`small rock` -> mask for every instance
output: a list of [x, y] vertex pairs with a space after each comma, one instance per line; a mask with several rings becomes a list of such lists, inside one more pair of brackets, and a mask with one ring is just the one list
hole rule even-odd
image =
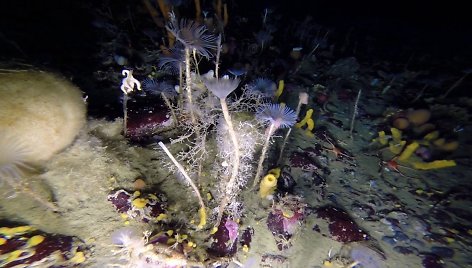
[[396, 252], [406, 255], [412, 255], [410, 254], [416, 255], [418, 254], [418, 250], [414, 247], [410, 246], [397, 246], [393, 248]]
[[388, 236], [384, 236], [383, 238], [382, 236], [382, 241], [386, 242], [388, 244], [392, 245], [392, 246], [396, 244], [396, 241], [394, 237]]
[[423, 241], [416, 239], [411, 239], [409, 243], [411, 247], [412, 246], [417, 248], [421, 248], [425, 246], [425, 243]]
[[448, 247], [434, 246], [432, 247], [431, 248], [431, 253], [432, 253], [440, 257], [445, 258], [452, 258], [454, 255], [454, 250]]
[[444, 267], [442, 264], [441, 258], [435, 255], [429, 254], [431, 255], [426, 255], [423, 259], [422, 263], [424, 268], [440, 268]]
[[397, 231], [396, 230], [394, 238], [399, 241], [405, 241], [409, 239], [409, 237], [405, 234], [403, 232]]

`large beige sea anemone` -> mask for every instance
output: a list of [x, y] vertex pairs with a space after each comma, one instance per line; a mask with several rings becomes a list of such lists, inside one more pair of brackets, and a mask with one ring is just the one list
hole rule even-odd
[[13, 71], [0, 74], [0, 178], [5, 176], [14, 177], [21, 177], [23, 169], [27, 167], [27, 163], [35, 165], [42, 165], [54, 155], [70, 145], [84, 125], [86, 113], [86, 106], [82, 98], [82, 93], [78, 88], [68, 81], [50, 73], [35, 71]]

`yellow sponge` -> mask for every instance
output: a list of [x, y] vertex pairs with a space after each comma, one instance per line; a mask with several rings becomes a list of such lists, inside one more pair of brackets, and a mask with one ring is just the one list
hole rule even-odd
[[398, 159], [401, 161], [405, 161], [409, 159], [412, 154], [414, 153], [419, 146], [419, 143], [417, 142], [413, 142], [407, 146], [400, 155]]
[[282, 95], [284, 88], [284, 80], [280, 80], [279, 82], [277, 92], [276, 90], [275, 95], [276, 99], [277, 99]]
[[267, 174], [261, 181], [260, 185], [259, 194], [261, 198], [266, 198], [274, 192], [276, 188], [277, 184], [277, 179], [275, 175], [273, 174]]
[[423, 162], [419, 162], [413, 163], [413, 166], [415, 169], [424, 170], [436, 169], [450, 167], [456, 166], [456, 162], [453, 160], [438, 160], [434, 161], [425, 163]]
[[379, 131], [378, 134], [378, 138], [376, 139], [374, 139], [374, 141], [378, 141], [381, 145], [387, 145], [388, 141], [388, 137], [387, 139], [385, 131]]
[[391, 129], [392, 138], [394, 142], [399, 143], [401, 141], [402, 135], [402, 131], [397, 129], [398, 128], [391, 128], [390, 131]]
[[406, 141], [402, 140], [397, 143], [391, 142], [389, 142], [389, 149], [392, 153], [397, 155], [397, 154], [401, 153], [406, 143]]
[[206, 220], [207, 216], [205, 207], [200, 207], [199, 212], [198, 210], [200, 221], [197, 227], [198, 229], [202, 229], [206, 224]]

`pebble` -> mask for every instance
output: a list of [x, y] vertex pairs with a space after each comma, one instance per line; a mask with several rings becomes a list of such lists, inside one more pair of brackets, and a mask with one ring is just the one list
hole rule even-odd
[[431, 254], [424, 256], [422, 263], [424, 268], [440, 268], [444, 267], [442, 264], [442, 260], [438, 256]]
[[395, 231], [395, 233], [394, 238], [399, 241], [405, 241], [409, 239], [409, 237], [405, 234], [404, 233], [399, 231]]
[[408, 214], [405, 213], [400, 211], [392, 211], [386, 215], [389, 218], [395, 219], [402, 223], [406, 222], [408, 219]]
[[392, 246], [396, 244], [396, 241], [394, 237], [388, 236], [384, 236], [382, 237], [382, 241], [383, 241], [388, 244], [392, 245]]
[[351, 207], [351, 213], [358, 218], [364, 219], [368, 219], [371, 216], [375, 214], [375, 211], [369, 206], [361, 204], [353, 204]]
[[432, 247], [431, 248], [431, 253], [432, 253], [440, 257], [445, 258], [452, 258], [454, 255], [454, 250], [448, 247], [434, 246]]
[[429, 234], [429, 229], [432, 227], [427, 222], [420, 218], [416, 217], [412, 217], [409, 223], [410, 227], [414, 230], [416, 234], [422, 235], [426, 235]]
[[419, 252], [418, 251], [415, 247], [409, 246], [396, 246], [392, 249], [399, 253], [406, 255], [414, 254], [412, 255], [418, 255]]
[[411, 239], [409, 242], [410, 245], [417, 248], [423, 248], [425, 245], [426, 244], [422, 241], [418, 239]]

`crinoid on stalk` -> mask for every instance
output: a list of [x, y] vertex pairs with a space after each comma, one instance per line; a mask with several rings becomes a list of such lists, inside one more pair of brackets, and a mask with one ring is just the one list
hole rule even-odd
[[164, 93], [168, 98], [172, 98], [176, 97], [177, 93], [175, 86], [168, 81], [161, 81], [155, 78], [148, 78], [150, 77], [146, 78], [141, 82], [143, 91], [144, 90], [145, 95], [159, 96], [163, 94]]
[[[215, 35], [209, 34], [207, 33], [207, 29], [204, 25], [200, 25], [195, 22], [188, 20], [183, 20], [177, 21], [175, 14], [171, 13], [170, 16], [170, 20], [166, 28], [169, 32], [173, 34], [178, 41], [184, 46], [185, 58], [185, 86], [187, 93], [187, 100], [189, 105], [193, 106], [191, 87], [192, 83], [191, 73], [190, 54], [192, 52], [195, 58], [197, 53], [198, 54], [209, 59], [212, 55], [211, 50], [217, 48], [216, 42], [217, 38]], [[193, 110], [190, 110], [191, 121], [193, 125], [197, 125], [197, 121]]]
[[172, 49], [167, 50], [167, 52], [159, 59], [158, 63], [158, 67], [165, 72], [174, 75], [178, 75], [179, 81], [178, 94], [179, 92], [178, 105], [179, 107], [183, 107], [183, 96], [182, 92], [183, 86], [183, 81], [185, 57], [185, 52], [183, 48], [179, 46], [177, 46]]
[[275, 94], [277, 87], [276, 83], [269, 79], [265, 78], [257, 78], [248, 85], [248, 89], [250, 93], [256, 95], [260, 95], [267, 98], [272, 98]]
[[[302, 104], [303, 105], [307, 105], [309, 96], [308, 93], [304, 92], [300, 92], [299, 95], [299, 101], [295, 111], [296, 116], [297, 118], [299, 114], [301, 109]], [[289, 128], [285, 136], [280, 150], [279, 157], [277, 161], [277, 166], [279, 166], [282, 160], [283, 153], [289, 137], [292, 130], [292, 128]]]
[[183, 48], [179, 46], [180, 47], [175, 47], [172, 49], [170, 49], [160, 57], [158, 61], [158, 65], [159, 69], [163, 70], [163, 71], [172, 75], [177, 75], [183, 73], [185, 59], [185, 55], [184, 50]]
[[196, 22], [189, 20], [181, 19], [180, 22], [176, 20], [175, 14], [171, 13], [170, 16], [171, 18], [169, 23], [165, 28], [172, 33], [179, 42], [183, 45], [185, 49], [189, 49], [190, 51], [194, 51], [198, 54], [204, 57], [209, 58], [213, 55], [210, 51], [217, 48], [216, 42], [217, 36], [208, 33], [208, 31], [205, 25], [201, 25]]
[[224, 118], [228, 127], [228, 131], [233, 144], [233, 157], [232, 170], [230, 178], [226, 186], [225, 192], [220, 204], [217, 220], [215, 226], [219, 226], [221, 220], [223, 215], [224, 210], [231, 194], [231, 190], [236, 182], [236, 179], [239, 168], [240, 162], [240, 157], [239, 146], [235, 130], [234, 129], [226, 101], [226, 97], [238, 87], [240, 80], [238, 79], [230, 79], [227, 75], [221, 79], [216, 78], [204, 79], [203, 81], [205, 85], [208, 89], [210, 91], [220, 99], [220, 103], [222, 108]]
[[177, 93], [173, 85], [168, 82], [164, 81], [159, 81], [154, 78], [145, 78], [142, 83], [142, 88], [146, 94], [155, 95], [159, 95], [164, 101], [166, 105], [169, 109], [171, 113], [172, 119], [172, 123], [174, 126], [177, 122], [177, 117], [176, 112], [172, 104], [170, 99], [176, 98]]
[[258, 43], [261, 47], [261, 51], [263, 51], [266, 46], [272, 41], [273, 37], [270, 32], [260, 30], [256, 35], [255, 33], [255, 37]]
[[294, 125], [297, 119], [296, 112], [289, 108], [284, 105], [278, 104], [266, 104], [259, 108], [256, 114], [256, 118], [261, 121], [266, 123], [267, 121], [270, 125], [266, 131], [266, 136], [259, 161], [253, 185], [254, 188], [257, 184], [262, 171], [263, 164], [269, 145], [271, 137], [278, 128], [286, 128], [290, 127]]

